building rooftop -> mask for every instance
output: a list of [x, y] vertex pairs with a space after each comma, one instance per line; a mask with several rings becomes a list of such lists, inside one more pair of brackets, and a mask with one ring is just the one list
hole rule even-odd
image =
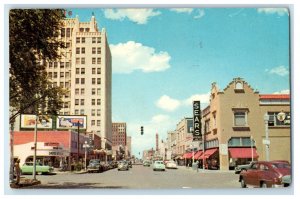
[[261, 94], [263, 95], [259, 95], [259, 99], [290, 99], [290, 95], [288, 94]]

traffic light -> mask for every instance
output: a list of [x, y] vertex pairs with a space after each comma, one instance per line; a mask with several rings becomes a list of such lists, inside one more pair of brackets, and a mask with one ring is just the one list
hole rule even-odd
[[141, 135], [143, 135], [144, 131], [143, 130], [143, 126], [141, 126]]

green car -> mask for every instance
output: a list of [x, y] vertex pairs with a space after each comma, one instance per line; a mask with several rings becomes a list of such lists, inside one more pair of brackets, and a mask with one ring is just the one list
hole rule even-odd
[[[52, 173], [54, 169], [53, 168], [52, 166], [44, 165], [43, 165], [40, 163], [36, 163], [36, 173], [39, 174], [43, 174]], [[27, 162], [22, 166], [21, 167], [21, 173], [24, 174], [32, 174], [33, 172], [33, 162]]]
[[153, 165], [153, 171], [160, 170], [165, 171], [165, 166], [163, 161], [155, 161]]

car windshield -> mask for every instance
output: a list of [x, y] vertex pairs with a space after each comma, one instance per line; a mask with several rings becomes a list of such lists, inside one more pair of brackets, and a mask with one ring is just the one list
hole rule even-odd
[[163, 162], [159, 161], [157, 161], [156, 164], [163, 164]]

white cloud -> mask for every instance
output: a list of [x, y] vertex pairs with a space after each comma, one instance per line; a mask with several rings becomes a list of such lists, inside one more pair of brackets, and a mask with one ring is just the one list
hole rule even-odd
[[276, 92], [272, 93], [274, 94], [290, 94], [290, 90], [288, 89], [284, 90], [283, 90]]
[[166, 95], [163, 95], [156, 103], [157, 106], [162, 109], [168, 111], [173, 111], [177, 109], [180, 105], [180, 101], [175, 99], [173, 99]]
[[277, 67], [270, 69], [272, 70], [266, 69], [265, 71], [271, 74], [275, 74], [281, 76], [285, 76], [289, 74], [289, 72], [288, 67], [286, 67], [282, 65]]
[[156, 103], [157, 107], [170, 112], [174, 111], [180, 107], [183, 106], [191, 106], [192, 108], [192, 103], [197, 100], [201, 102], [202, 105], [206, 106], [209, 102], [210, 96], [210, 92], [209, 92], [205, 94], [197, 94], [193, 95], [186, 99], [182, 100], [173, 99], [166, 95], [164, 95], [161, 97], [159, 99]]
[[199, 9], [198, 11], [198, 15], [194, 16], [194, 19], [198, 19], [202, 18], [205, 14], [204, 10], [203, 9]]
[[193, 10], [193, 8], [173, 8], [169, 10], [179, 13], [186, 13], [190, 14]]
[[114, 20], [118, 20], [122, 21], [126, 18], [130, 19], [129, 20], [134, 22], [138, 24], [146, 24], [150, 18], [161, 14], [161, 13], [152, 9], [105, 9], [104, 12], [104, 16], [108, 19]]
[[282, 16], [286, 14], [289, 15], [288, 9], [286, 8], [259, 8], [257, 9], [258, 13], [273, 14], [279, 14], [277, 15]]
[[170, 118], [168, 115], [164, 115], [160, 114], [161, 115], [157, 115], [153, 116], [151, 122], [154, 123], [159, 123], [168, 121]]
[[144, 72], [158, 72], [166, 70], [171, 67], [170, 66], [169, 62], [171, 58], [169, 54], [163, 51], [157, 52], [152, 47], [144, 46], [140, 43], [137, 43], [133, 41], [129, 41], [126, 43], [120, 43], [115, 45], [111, 44], [110, 47], [112, 55], [112, 59], [113, 71], [115, 73], [130, 73], [136, 70], [141, 70]]

